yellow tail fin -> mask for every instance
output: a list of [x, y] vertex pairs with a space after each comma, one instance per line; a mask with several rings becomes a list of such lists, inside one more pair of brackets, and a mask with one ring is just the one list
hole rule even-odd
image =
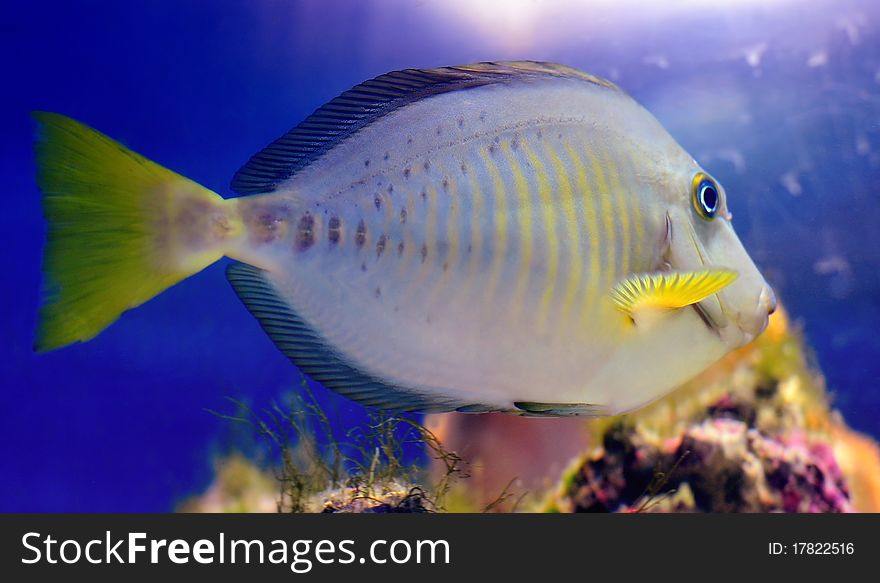
[[35, 349], [45, 351], [93, 338], [127, 310], [138, 306], [174, 284], [210, 265], [223, 255], [224, 242], [241, 228], [237, 219], [228, 217], [223, 199], [211, 191], [136, 154], [110, 138], [74, 120], [58, 114], [40, 112], [33, 114], [40, 126], [36, 150], [39, 185], [43, 193], [43, 207], [49, 230], [44, 253], [44, 299], [41, 308]]

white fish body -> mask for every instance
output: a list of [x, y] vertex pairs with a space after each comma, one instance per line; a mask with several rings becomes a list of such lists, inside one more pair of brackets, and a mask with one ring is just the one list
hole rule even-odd
[[[253, 196], [212, 203], [208, 213], [224, 228], [194, 242], [191, 231], [180, 248], [198, 249], [203, 263], [224, 254], [246, 263], [229, 269], [230, 282], [276, 343], [303, 370], [331, 388], [365, 403], [406, 410], [507, 410], [538, 414], [606, 414], [631, 410], [666, 393], [761, 331], [775, 300], [730, 227], [722, 189], [707, 177], [719, 195], [715, 217], [699, 216], [690, 192], [703, 172], [648, 112], [609, 82], [564, 67], [534, 63], [506, 63], [388, 74], [344, 94], [251, 160], [238, 174], [232, 186]], [[662, 274], [661, 291], [675, 272], [739, 275], [686, 302], [638, 291], [629, 305], [614, 289], [645, 274]], [[180, 203], [191, 214], [205, 212], [194, 204]], [[205, 228], [178, 223], [175, 229]]]

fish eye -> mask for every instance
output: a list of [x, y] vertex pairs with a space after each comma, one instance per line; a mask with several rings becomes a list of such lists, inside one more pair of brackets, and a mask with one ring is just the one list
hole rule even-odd
[[718, 186], [712, 178], [703, 173], [697, 173], [692, 182], [692, 190], [693, 204], [698, 214], [703, 218], [710, 221], [716, 214], [720, 205], [720, 196]]

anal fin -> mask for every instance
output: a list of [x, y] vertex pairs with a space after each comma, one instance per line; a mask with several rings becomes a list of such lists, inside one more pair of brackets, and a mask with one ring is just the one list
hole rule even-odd
[[573, 417], [577, 416], [590, 417], [597, 417], [604, 416], [608, 414], [603, 406], [585, 403], [550, 403], [528, 402], [521, 401], [514, 403], [515, 407], [526, 416], [557, 417]]

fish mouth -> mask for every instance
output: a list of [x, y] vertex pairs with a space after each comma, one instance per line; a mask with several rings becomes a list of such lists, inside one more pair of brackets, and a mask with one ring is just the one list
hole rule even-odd
[[[738, 281], [691, 306], [709, 330], [732, 349], [746, 344], [761, 334], [768, 324], [768, 317], [776, 308], [776, 297], [772, 290], [762, 278], [751, 277], [748, 284]], [[665, 251], [661, 268], [691, 270], [722, 268], [721, 264], [714, 262], [691, 224], [686, 221], [675, 221], [668, 211], [666, 215]], [[734, 269], [742, 277], [745, 267]], [[724, 257], [735, 263], [736, 257]]]
[[777, 299], [773, 290], [769, 285], [765, 285], [761, 290], [758, 296], [754, 311], [750, 314], [738, 314], [734, 320], [737, 326], [743, 335], [743, 344], [746, 344], [761, 334], [766, 328], [769, 323], [769, 316], [773, 314], [777, 308]]

